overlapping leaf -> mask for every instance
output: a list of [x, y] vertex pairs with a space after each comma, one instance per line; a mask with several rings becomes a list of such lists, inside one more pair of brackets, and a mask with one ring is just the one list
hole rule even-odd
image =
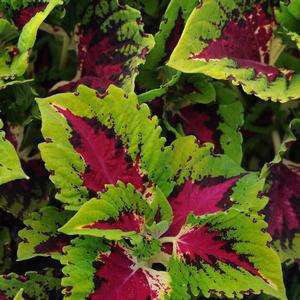
[[177, 187], [175, 189], [168, 199], [172, 208], [174, 216], [172, 225], [169, 228], [165, 235], [169, 235], [176, 236], [186, 222], [188, 217], [191, 212], [198, 216], [214, 213], [227, 210], [232, 206], [242, 211], [251, 211], [256, 212], [261, 210], [266, 205], [266, 199], [258, 199], [258, 192], [262, 189], [264, 181], [258, 181], [256, 176], [252, 174], [248, 174], [243, 177], [236, 176], [228, 179], [221, 177], [216, 177], [208, 178], [198, 181], [189, 180]]
[[284, 286], [281, 280], [281, 270], [279, 261], [275, 252], [267, 246], [271, 239], [268, 234], [262, 233], [267, 224], [257, 215], [244, 214], [232, 209], [224, 213], [220, 212], [215, 215], [211, 215], [204, 218], [195, 218], [191, 214], [187, 223], [173, 241], [173, 257], [170, 262], [169, 267], [172, 291], [169, 299], [191, 299], [190, 293], [194, 296], [202, 295], [206, 297], [215, 296], [226, 298], [243, 297], [244, 295], [264, 293], [280, 299], [286, 299]]
[[155, 271], [145, 264], [137, 262], [130, 252], [117, 244], [107, 245], [103, 240], [92, 237], [83, 237], [73, 240], [72, 245], [65, 248], [66, 254], [61, 260], [62, 264], [67, 265], [62, 269], [66, 277], [62, 279], [62, 284], [65, 288], [63, 292], [68, 299], [101, 299], [105, 294], [105, 299], [158, 299], [162, 299], [163, 294], [168, 292], [168, 287], [169, 277], [167, 273], [162, 271]]
[[[199, 277], [207, 276], [206, 283], [214, 288], [210, 290], [201, 284], [201, 280], [189, 281], [196, 286], [182, 288], [187, 295], [191, 292], [196, 296], [202, 293], [206, 296], [210, 294], [217, 294], [229, 297], [244, 293], [257, 294], [263, 291], [268, 294], [284, 299], [284, 289], [280, 279], [280, 275], [273, 277], [274, 270], [268, 269], [268, 264], [261, 265], [260, 250], [253, 249], [260, 243], [262, 249], [266, 248], [268, 253], [264, 256], [272, 260], [272, 264], [280, 273], [280, 266], [276, 254], [266, 246], [271, 237], [262, 232], [262, 217], [257, 214], [266, 204], [266, 199], [258, 197], [265, 181], [259, 180], [253, 173], [225, 178], [217, 175], [221, 164], [217, 164], [209, 170], [210, 178], [203, 178], [202, 169], [206, 156], [209, 157], [208, 163], [212, 164], [214, 160], [209, 151], [204, 155], [198, 145], [193, 154], [195, 159], [190, 166], [188, 158], [186, 169], [181, 165], [180, 173], [176, 172], [178, 182], [189, 179], [179, 186], [168, 198], [172, 208], [174, 217], [170, 227], [166, 227], [157, 237], [163, 245], [166, 254], [173, 254], [168, 249], [168, 244], [173, 243], [173, 253], [175, 248], [174, 243], [179, 243], [180, 237], [189, 227], [192, 235], [191, 241], [201, 241], [202, 246], [207, 244], [207, 256], [212, 257], [216, 248], [220, 248], [217, 259], [223, 265], [221, 271], [209, 260], [212, 268], [209, 275], [199, 267]], [[146, 234], [141, 229], [142, 223], [138, 213], [133, 214], [129, 204], [124, 207], [124, 203], [128, 203], [138, 208], [143, 202], [141, 198], [138, 202], [128, 191], [123, 195], [129, 195], [128, 200], [123, 196], [118, 195], [116, 188], [112, 187], [98, 199], [93, 199], [84, 204], [79, 211], [61, 230], [70, 234], [94, 235], [120, 241], [125, 237], [135, 242], [138, 234]], [[220, 212], [220, 222], [215, 224], [225, 227], [218, 234], [206, 235], [199, 229], [190, 226], [190, 214], [193, 213], [201, 220]], [[240, 246], [234, 249], [229, 248], [235, 239], [226, 241], [225, 229], [239, 232], [234, 237], [243, 239], [245, 229], [245, 244], [253, 242], [252, 247]], [[143, 257], [144, 263], [155, 262], [164, 263], [167, 267], [170, 257], [166, 260], [153, 252], [153, 257]], [[254, 241], [246, 239], [250, 227], [257, 222], [260, 224], [254, 235]], [[223, 222], [221, 211], [227, 211], [232, 206], [234, 213]], [[183, 291], [176, 292], [177, 287], [175, 282], [174, 293], [169, 297], [176, 299], [176, 295], [182, 295]], [[172, 148], [174, 152], [170, 158], [173, 162], [177, 148], [183, 150], [175, 143]], [[184, 138], [177, 141], [179, 146], [180, 141], [188, 146], [189, 138]], [[232, 224], [239, 219], [234, 229], [226, 223], [229, 218]], [[252, 267], [253, 260], [247, 261], [247, 257], [255, 256], [256, 266]], [[184, 274], [189, 271], [189, 261], [185, 261]], [[176, 258], [170, 260], [171, 275], [174, 262]], [[218, 240], [219, 235], [225, 239], [224, 243]], [[148, 233], [148, 241], [152, 236], [151, 229]], [[248, 212], [253, 212], [252, 218], [248, 217]], [[184, 159], [184, 155], [181, 162], [179, 158], [174, 161], [181, 163]], [[244, 276], [242, 282], [238, 281], [240, 276]], [[223, 282], [228, 276], [228, 281], [225, 285]], [[110, 217], [115, 209], [114, 218]], [[141, 295], [146, 292], [145, 286]], [[179, 299], [190, 299], [188, 297], [178, 298]], [[202, 253], [194, 253], [198, 257]], [[127, 213], [120, 213], [121, 209]], [[189, 245], [183, 241], [182, 245]], [[207, 225], [212, 226], [211, 221]], [[192, 250], [186, 250], [188, 254]], [[170, 292], [168, 287], [166, 294]], [[195, 142], [191, 139], [191, 144]]]
[[23, 289], [23, 293], [22, 295], [25, 299], [34, 300], [51, 300], [56, 298], [60, 293], [60, 279], [57, 275], [54, 269], [47, 269], [37, 272], [28, 272], [24, 275], [19, 275], [12, 273], [5, 275], [0, 276], [0, 298], [4, 300], [13, 300], [16, 295], [20, 289]]
[[[268, 253], [266, 257], [271, 258], [276, 269], [280, 271], [280, 265], [276, 254], [269, 249], [267, 245], [271, 239], [268, 235], [261, 232], [266, 226], [261, 217], [256, 213], [261, 211], [267, 203], [267, 199], [259, 195], [265, 181], [259, 179], [253, 174], [247, 174], [235, 176], [227, 174], [227, 178], [219, 175], [227, 173], [221, 168], [227, 164], [220, 156], [218, 161], [216, 156], [215, 166], [209, 154], [203, 154], [204, 149], [195, 147], [195, 152], [183, 163], [184, 167], [176, 175], [178, 185], [168, 199], [173, 211], [173, 222], [161, 239], [164, 251], [170, 254], [175, 251], [175, 244], [181, 234], [185, 234], [188, 227], [190, 231], [191, 236], [184, 236], [190, 241], [183, 241], [182, 245], [186, 248], [187, 253], [191, 253], [188, 244], [194, 242], [200, 246], [193, 249], [197, 258], [196, 269], [185, 266], [177, 267], [176, 259], [170, 261], [170, 273], [173, 281], [171, 299], [190, 299], [189, 293], [192, 292], [196, 296], [201, 294], [207, 297], [214, 294], [223, 297], [232, 297], [241, 294], [255, 294], [263, 291], [268, 294], [284, 299], [284, 289], [279, 275], [275, 279], [277, 286], [272, 283], [274, 270], [268, 269], [268, 264], [261, 264], [260, 250], [256, 251], [256, 245], [260, 245], [261, 249], [266, 248]], [[219, 213], [220, 220], [215, 222], [219, 225], [226, 227], [230, 230], [233, 226], [227, 223], [227, 219], [231, 219], [231, 224], [235, 223], [237, 241], [230, 237], [228, 243], [219, 242], [219, 235], [208, 236], [205, 232], [188, 226], [191, 212], [200, 219], [210, 218], [209, 214]], [[187, 146], [188, 137], [176, 141], [173, 146], [174, 156], [172, 160], [174, 168], [176, 163], [181, 164], [183, 157], [183, 145]], [[245, 239], [252, 244], [252, 238], [246, 239], [248, 232], [253, 232], [249, 229], [257, 222], [261, 224], [257, 226], [256, 232], [253, 236], [257, 239], [250, 247], [244, 245], [230, 250], [229, 244]], [[254, 278], [250, 268], [252, 255], [257, 264], [256, 270], [261, 269], [262, 274], [267, 274], [269, 281], [262, 278]], [[201, 267], [201, 255], [213, 266]], [[238, 251], [246, 255], [245, 251], [249, 251], [247, 257], [251, 260], [247, 264]], [[228, 211], [229, 208], [234, 217], [223, 217], [222, 211]], [[220, 257], [214, 259], [215, 251], [220, 247]], [[226, 231], [224, 227], [220, 234], [226, 239]], [[207, 253], [200, 252], [203, 247], [207, 243]], [[219, 267], [218, 259], [224, 267], [223, 271]], [[208, 227], [212, 226], [211, 221], [207, 221]], [[174, 274], [183, 274], [180, 279]], [[186, 260], [185, 264], [190, 265], [190, 261]], [[178, 153], [175, 147], [178, 142]], [[204, 176], [208, 172], [208, 179]], [[222, 277], [227, 273], [226, 279]], [[245, 279], [239, 280], [243, 275]], [[170, 243], [174, 244], [170, 249]], [[249, 211], [252, 216], [248, 217]], [[239, 249], [236, 254], [235, 249]], [[188, 275], [190, 271], [193, 275]], [[186, 287], [186, 282], [190, 283]]]
[[266, 1], [254, 1], [246, 2], [242, 0], [235, 1], [231, 0], [222, 1], [210, 0], [203, 0], [193, 11], [188, 20], [183, 34], [170, 58], [168, 65], [178, 70], [188, 73], [200, 72], [217, 79], [225, 79], [241, 85], [245, 92], [257, 95], [260, 99], [284, 102], [300, 97], [299, 83], [300, 75], [290, 71], [277, 68], [273, 66], [276, 55], [271, 52], [273, 31], [275, 24], [272, 15], [268, 13]]
[[[296, 266], [299, 262], [300, 194], [299, 143], [296, 139], [300, 132], [299, 119], [293, 121], [280, 148], [280, 134], [286, 130], [286, 122], [299, 114], [299, 104], [295, 101], [282, 105], [274, 102], [286, 102], [300, 97], [299, 31], [300, 9], [298, 1], [238, 0], [161, 0], [77, 0], [0, 0], [0, 89], [0, 113], [6, 124], [0, 134], [0, 271], [9, 274], [0, 276], [0, 299], [109, 299], [242, 299], [298, 299]], [[265, 165], [260, 176], [244, 169], [258, 170], [265, 162], [272, 160], [273, 146], [278, 153], [273, 161]], [[34, 102], [33, 98], [49, 95], [49, 88], [53, 96]], [[40, 270], [52, 266], [56, 269], [25, 273], [28, 269]], [[241, 129], [247, 141], [242, 146]], [[272, 102], [257, 101], [255, 96]]]
[[117, 0], [106, 1], [102, 0], [97, 2], [90, 1], [82, 18], [82, 23], [78, 30], [79, 31], [78, 52], [78, 78], [74, 81], [58, 89], [62, 91], [68, 91], [75, 90], [79, 84], [84, 84], [97, 90], [101, 93], [104, 93], [110, 84], [121, 87], [127, 92], [132, 92], [134, 89], [134, 81], [137, 74], [137, 67], [145, 61], [145, 56], [153, 46], [153, 39], [151, 35], [144, 33], [140, 12], [126, 5], [120, 5]]
[[13, 146], [5, 137], [5, 133], [2, 129], [3, 125], [2, 121], [0, 120], [0, 174], [0, 185], [17, 179], [21, 179], [28, 178], [21, 168], [21, 165], [19, 159], [15, 150]]
[[165, 156], [163, 160], [169, 168], [169, 173], [165, 175], [164, 180], [170, 183], [169, 195], [175, 185], [182, 185], [186, 180], [199, 181], [206, 178], [213, 178], [217, 177], [230, 178], [235, 176], [239, 176], [245, 171], [230, 158], [224, 155], [212, 155], [213, 145], [209, 143], [203, 146], [199, 146], [197, 139], [193, 136], [187, 136], [185, 137], [181, 137], [175, 140], [171, 145], [167, 147], [163, 154]]
[[[156, 204], [152, 213], [151, 205], [139, 193], [135, 191], [132, 185], [125, 186], [119, 181], [119, 187], [107, 186], [107, 191], [100, 196], [100, 199], [94, 199], [90, 200], [83, 205], [75, 216], [65, 225], [59, 231], [69, 234], [80, 234], [91, 235], [100, 237], [104, 237], [111, 240], [120, 240], [124, 238], [130, 239], [131, 243], [143, 248], [144, 253], [141, 255], [145, 256], [147, 245], [138, 245], [142, 243], [153, 244], [155, 252], [155, 243], [158, 244], [154, 239], [152, 242], [152, 237], [148, 234], [147, 241], [143, 241], [143, 236], [147, 236], [147, 224], [149, 224], [149, 219], [156, 214], [158, 208]], [[165, 199], [161, 211], [163, 212], [168, 210], [168, 204]], [[154, 195], [153, 203], [160, 204], [156, 197], [164, 197], [160, 193], [158, 196]], [[168, 217], [172, 218], [171, 212]], [[166, 222], [168, 220], [161, 220]]]
[[[176, 255], [171, 260], [171, 256], [152, 253], [153, 256], [143, 257], [143, 265], [149, 265], [149, 270], [156, 272], [151, 267], [153, 262], [163, 263], [170, 266], [170, 276], [176, 282], [164, 289], [164, 293], [169, 294], [172, 290], [170, 298], [175, 300], [178, 295], [193, 293], [196, 297], [200, 292], [205, 295], [216, 294], [229, 297], [240, 294], [250, 294], [263, 292], [284, 299], [284, 288], [280, 280], [280, 266], [277, 256], [267, 245], [271, 237], [261, 231], [266, 225], [255, 211], [260, 211], [266, 203], [266, 199], [258, 199], [258, 192], [262, 189], [263, 181], [258, 181], [256, 175], [250, 174], [241, 178], [235, 177], [229, 179], [221, 178], [210, 178], [197, 182], [188, 181], [173, 193], [168, 199], [173, 210], [174, 218], [166, 233], [162, 232], [157, 236], [163, 244], [163, 248], [166, 253]], [[140, 237], [145, 234], [144, 222], [137, 211], [144, 201], [140, 197], [132, 195], [133, 187], [121, 188], [110, 187], [107, 192], [101, 195], [101, 200], [93, 199], [84, 204], [79, 211], [62, 229], [65, 233], [101, 236], [120, 241], [125, 238], [135, 242], [139, 233]], [[176, 256], [180, 256], [180, 251], [184, 251], [197, 259], [196, 267], [198, 268], [189, 279], [189, 286], [181, 287], [177, 286], [176, 279], [178, 274], [173, 272], [174, 264], [178, 264]], [[90, 295], [90, 299], [103, 292], [108, 298], [116, 289], [116, 282], [110, 283], [110, 274], [108, 270], [114, 271], [110, 260], [105, 260], [99, 273], [109, 278], [103, 281], [110, 285], [109, 289], [101, 284], [99, 289], [94, 290], [91, 275], [87, 278], [89, 289], [84, 290], [85, 296]], [[182, 267], [182, 274], [190, 273], [191, 261], [185, 256]], [[144, 277], [140, 282], [140, 296], [148, 292], [147, 281]], [[121, 253], [113, 245], [112, 252], [118, 252], [114, 258], [115, 265], [120, 258], [125, 266], [127, 259], [121, 257]], [[67, 274], [77, 271], [70, 261]], [[272, 262], [273, 269], [261, 258], [261, 254]], [[199, 261], [202, 254], [206, 268], [202, 268]], [[167, 251], [169, 243], [173, 243], [173, 251]], [[228, 215], [221, 211], [227, 211], [230, 207], [234, 207]], [[66, 291], [71, 296], [73, 288], [68, 287]], [[194, 223], [191, 222], [191, 212], [195, 215]], [[152, 232], [148, 231], [147, 240], [151, 239]], [[253, 226], [258, 226], [252, 237]], [[211, 226], [213, 233], [206, 232]], [[82, 243], [88, 238], [83, 238], [78, 241]], [[76, 287], [73, 278], [71, 286]], [[134, 214], [130, 205], [136, 209]], [[196, 280], [191, 278], [197, 273]], [[186, 296], [178, 299], [190, 299]], [[124, 295], [122, 290], [117, 295]], [[118, 282], [123, 280], [121, 274]], [[253, 216], [247, 213], [252, 210]], [[77, 245], [73, 251], [79, 250]], [[132, 298], [138, 296], [133, 293]], [[127, 193], [130, 188], [132, 193]], [[131, 294], [135, 290], [131, 288]], [[206, 249], [201, 251], [205, 245]], [[208, 289], [206, 285], [213, 288]], [[243, 277], [240, 283], [239, 278]], [[71, 280], [69, 276], [66, 280]], [[206, 283], [202, 283], [204, 278]]]
[[58, 232], [58, 228], [65, 224], [73, 214], [68, 211], [60, 211], [56, 208], [51, 206], [43, 208], [38, 212], [33, 212], [31, 216], [24, 220], [25, 228], [20, 231], [19, 234], [21, 241], [18, 246], [18, 260], [23, 260], [38, 256], [51, 256], [52, 258], [59, 259], [62, 252], [63, 247], [70, 244], [71, 237], [65, 235]]
[[0, 50], [0, 67], [1, 65], [0, 74], [0, 88], [3, 88], [10, 84], [22, 79], [21, 77], [25, 72], [28, 66], [29, 62], [30, 51], [33, 46], [34, 45], [37, 33], [39, 27], [51, 12], [57, 5], [61, 4], [61, 0], [48, 0], [50, 1], [42, 3], [42, 7], [29, 16], [26, 25], [22, 22], [21, 27], [24, 26], [20, 34], [16, 47], [12, 47], [12, 49], [6, 48]]
[[166, 170], [161, 160], [161, 155], [165, 139], [160, 137], [161, 128], [157, 124], [157, 117], [151, 118], [147, 105], [138, 105], [136, 96], [132, 94], [127, 98], [122, 90], [112, 86], [108, 90], [107, 95], [101, 100], [94, 91], [82, 86], [75, 94], [71, 93], [56, 95], [46, 99], [39, 100], [39, 106], [41, 111], [43, 123], [42, 131], [46, 142], [40, 145], [42, 156], [51, 175], [51, 179], [59, 190], [56, 197], [63, 202], [67, 204], [69, 208], [76, 209], [92, 196], [96, 196], [100, 192], [105, 191], [105, 184], [116, 184], [118, 180], [133, 184], [137, 190], [144, 192], [151, 186], [151, 181], [157, 182], [157, 178], [166, 177]]

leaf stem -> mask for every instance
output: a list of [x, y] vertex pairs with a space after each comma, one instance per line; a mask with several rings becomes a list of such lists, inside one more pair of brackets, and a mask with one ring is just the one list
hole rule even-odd
[[281, 143], [281, 139], [279, 134], [277, 130], [274, 130], [272, 133], [273, 146], [274, 148], [275, 155], [279, 152]]
[[162, 237], [164, 238], [160, 238], [161, 243], [174, 243], [176, 239], [176, 237]]
[[281, 54], [284, 50], [286, 46], [286, 45], [283, 44], [281, 39], [277, 37], [272, 40], [270, 48], [270, 55], [269, 64], [273, 67], [280, 56]]
[[68, 58], [68, 54], [70, 39], [68, 35], [66, 33], [63, 38], [63, 43], [61, 52], [60, 61], [60, 67], [59, 65], [60, 70], [63, 70], [67, 64]]

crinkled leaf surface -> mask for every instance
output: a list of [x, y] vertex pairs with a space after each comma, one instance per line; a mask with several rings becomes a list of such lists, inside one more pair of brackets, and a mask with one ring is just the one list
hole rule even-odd
[[55, 207], [49, 206], [43, 208], [38, 212], [33, 212], [30, 217], [24, 220], [25, 228], [20, 231], [19, 234], [21, 241], [18, 246], [18, 260], [23, 260], [38, 256], [51, 256], [52, 258], [59, 259], [62, 252], [63, 247], [70, 244], [71, 237], [70, 237], [58, 232], [58, 228], [65, 224], [73, 215], [73, 213], [69, 211], [61, 211]]
[[[134, 255], [138, 257], [146, 257], [151, 255], [159, 250], [159, 242], [154, 238], [158, 238], [166, 229], [168, 225], [172, 220], [172, 212], [168, 203], [163, 194], [159, 191], [154, 191], [151, 196], [150, 203], [139, 192], [135, 191], [132, 185], [125, 186], [122, 182], [118, 182], [118, 187], [107, 185], [107, 191], [101, 194], [100, 199], [92, 199], [85, 203], [74, 216], [58, 231], [69, 234], [91, 235], [118, 241], [125, 238], [128, 239], [135, 249]], [[164, 231], [159, 232], [162, 227]], [[155, 224], [152, 223], [155, 217]], [[159, 217], [156, 216], [159, 212]]]
[[188, 217], [191, 212], [197, 216], [201, 216], [227, 210], [228, 209], [233, 206], [242, 211], [260, 211], [266, 204], [266, 199], [257, 197], [263, 186], [265, 180], [260, 180], [253, 174], [244, 175], [236, 176], [227, 179], [223, 177], [213, 177], [207, 178], [197, 181], [188, 180], [174, 189], [173, 193], [168, 198], [174, 214], [173, 221], [167, 232], [166, 231], [165, 236], [171, 235], [176, 236], [186, 222]]
[[216, 155], [212, 154], [213, 150], [213, 145], [208, 143], [200, 147], [198, 142], [194, 136], [187, 136], [185, 137], [181, 137], [177, 139], [169, 146], [165, 148], [167, 149], [162, 153], [166, 156], [163, 161], [169, 166], [169, 171], [164, 180], [169, 183], [168, 195], [172, 191], [174, 186], [183, 184], [187, 180], [199, 181], [208, 177], [217, 177], [221, 176], [225, 178], [228, 178], [239, 175], [245, 171], [230, 158], [224, 155]]
[[299, 87], [300, 75], [290, 71], [277, 68], [272, 65], [270, 50], [273, 36], [272, 32], [275, 25], [273, 17], [268, 13], [266, 4], [259, 1], [246, 2], [242, 0], [235, 1], [231, 0], [222, 1], [210, 0], [205, 0], [195, 7], [187, 22], [185, 29], [169, 61], [168, 65], [178, 70], [189, 73], [201, 72], [214, 78], [231, 80], [235, 84], [240, 84], [245, 92], [257, 95], [260, 99], [284, 102], [300, 97], [300, 91]]
[[51, 300], [60, 294], [60, 279], [57, 275], [55, 269], [46, 269], [38, 272], [28, 272], [24, 275], [20, 275], [13, 273], [6, 275], [0, 276], [0, 299], [7, 300], [12, 300], [21, 288], [23, 288], [23, 298], [31, 300]]
[[73, 240], [72, 245], [65, 248], [66, 256], [62, 257], [61, 262], [64, 266], [63, 271], [66, 276], [62, 279], [62, 284], [65, 288], [63, 292], [65, 295], [65, 299], [101, 299], [105, 294], [105, 299], [109, 300], [116, 299], [162, 299], [162, 295], [168, 291], [169, 276], [167, 272], [153, 270], [150, 266], [136, 262], [135, 258], [128, 251], [118, 244], [113, 244], [109, 246], [100, 239], [93, 237], [83, 237]]
[[150, 206], [145, 199], [143, 199], [142, 195], [135, 191], [132, 185], [125, 186], [119, 181], [119, 187], [111, 186], [107, 186], [107, 191], [101, 194], [99, 199], [92, 199], [85, 203], [70, 221], [60, 229], [60, 231], [69, 234], [88, 234], [115, 240], [119, 240], [126, 236], [134, 239], [137, 235], [145, 230], [145, 226], [150, 213]]
[[105, 190], [105, 184], [115, 184], [118, 180], [133, 184], [137, 190], [144, 192], [151, 185], [151, 181], [157, 182], [157, 178], [165, 176], [166, 171], [161, 159], [165, 139], [160, 137], [161, 128], [157, 126], [157, 117], [150, 117], [149, 108], [145, 105], [138, 105], [136, 96], [132, 94], [127, 98], [121, 89], [111, 86], [104, 98], [99, 98], [95, 91], [82, 86], [75, 94], [68, 93], [60, 94], [38, 101], [42, 116], [43, 123], [42, 132], [47, 143], [40, 144], [41, 153], [47, 168], [51, 174], [50, 178], [59, 190], [56, 198], [67, 204], [69, 208], [76, 209], [88, 199]]
[[137, 74], [137, 67], [141, 64], [145, 62], [145, 56], [153, 46], [154, 42], [152, 36], [144, 33], [142, 19], [140, 12], [126, 5], [120, 5], [117, 0], [112, 0], [106, 1], [102, 0], [97, 2], [90, 1], [85, 12], [82, 17], [82, 23], [79, 28], [78, 55], [78, 71], [79, 79], [59, 88], [62, 91], [70, 91], [75, 89], [80, 84], [84, 84], [99, 91], [100, 93], [104, 93], [110, 84], [121, 87], [127, 92], [132, 92], [134, 89], [134, 80]]
[[206, 297], [214, 295], [223, 298], [243, 297], [243, 295], [264, 293], [282, 299], [286, 299], [284, 286], [281, 277], [281, 269], [278, 257], [274, 251], [268, 247], [271, 237], [263, 232], [267, 224], [257, 215], [244, 214], [232, 209], [226, 212], [222, 212], [202, 218], [189, 217], [188, 224], [183, 227], [178, 235], [173, 239], [173, 257], [169, 264], [169, 271], [171, 278], [171, 292], [170, 299], [190, 299], [189, 292], [196, 296], [200, 293]]
[[0, 174], [0, 185], [17, 179], [21, 179], [28, 178], [22, 169], [21, 166], [19, 159], [15, 150], [13, 146], [5, 137], [5, 133], [2, 129], [3, 125], [2, 121], [0, 120]]

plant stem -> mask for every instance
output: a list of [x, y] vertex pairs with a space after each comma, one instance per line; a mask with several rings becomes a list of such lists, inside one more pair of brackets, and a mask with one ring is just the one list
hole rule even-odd
[[278, 131], [274, 130], [272, 133], [273, 146], [274, 148], [275, 155], [279, 152], [281, 143], [281, 139], [279, 134]]

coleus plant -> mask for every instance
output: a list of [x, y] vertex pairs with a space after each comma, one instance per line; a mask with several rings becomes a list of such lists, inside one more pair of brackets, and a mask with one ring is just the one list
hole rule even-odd
[[[297, 1], [274, 3], [256, 0], [150, 1], [105, 0], [55, 1], [3, 0], [0, 4], [0, 114], [1, 121], [0, 147], [0, 273], [0, 300], [21, 299], [234, 299], [296, 299], [300, 297], [298, 280], [300, 255], [299, 154], [299, 75], [300, 69], [298, 27], [300, 8]], [[253, 151], [255, 145], [264, 149]], [[293, 280], [285, 280], [292, 273]]]

